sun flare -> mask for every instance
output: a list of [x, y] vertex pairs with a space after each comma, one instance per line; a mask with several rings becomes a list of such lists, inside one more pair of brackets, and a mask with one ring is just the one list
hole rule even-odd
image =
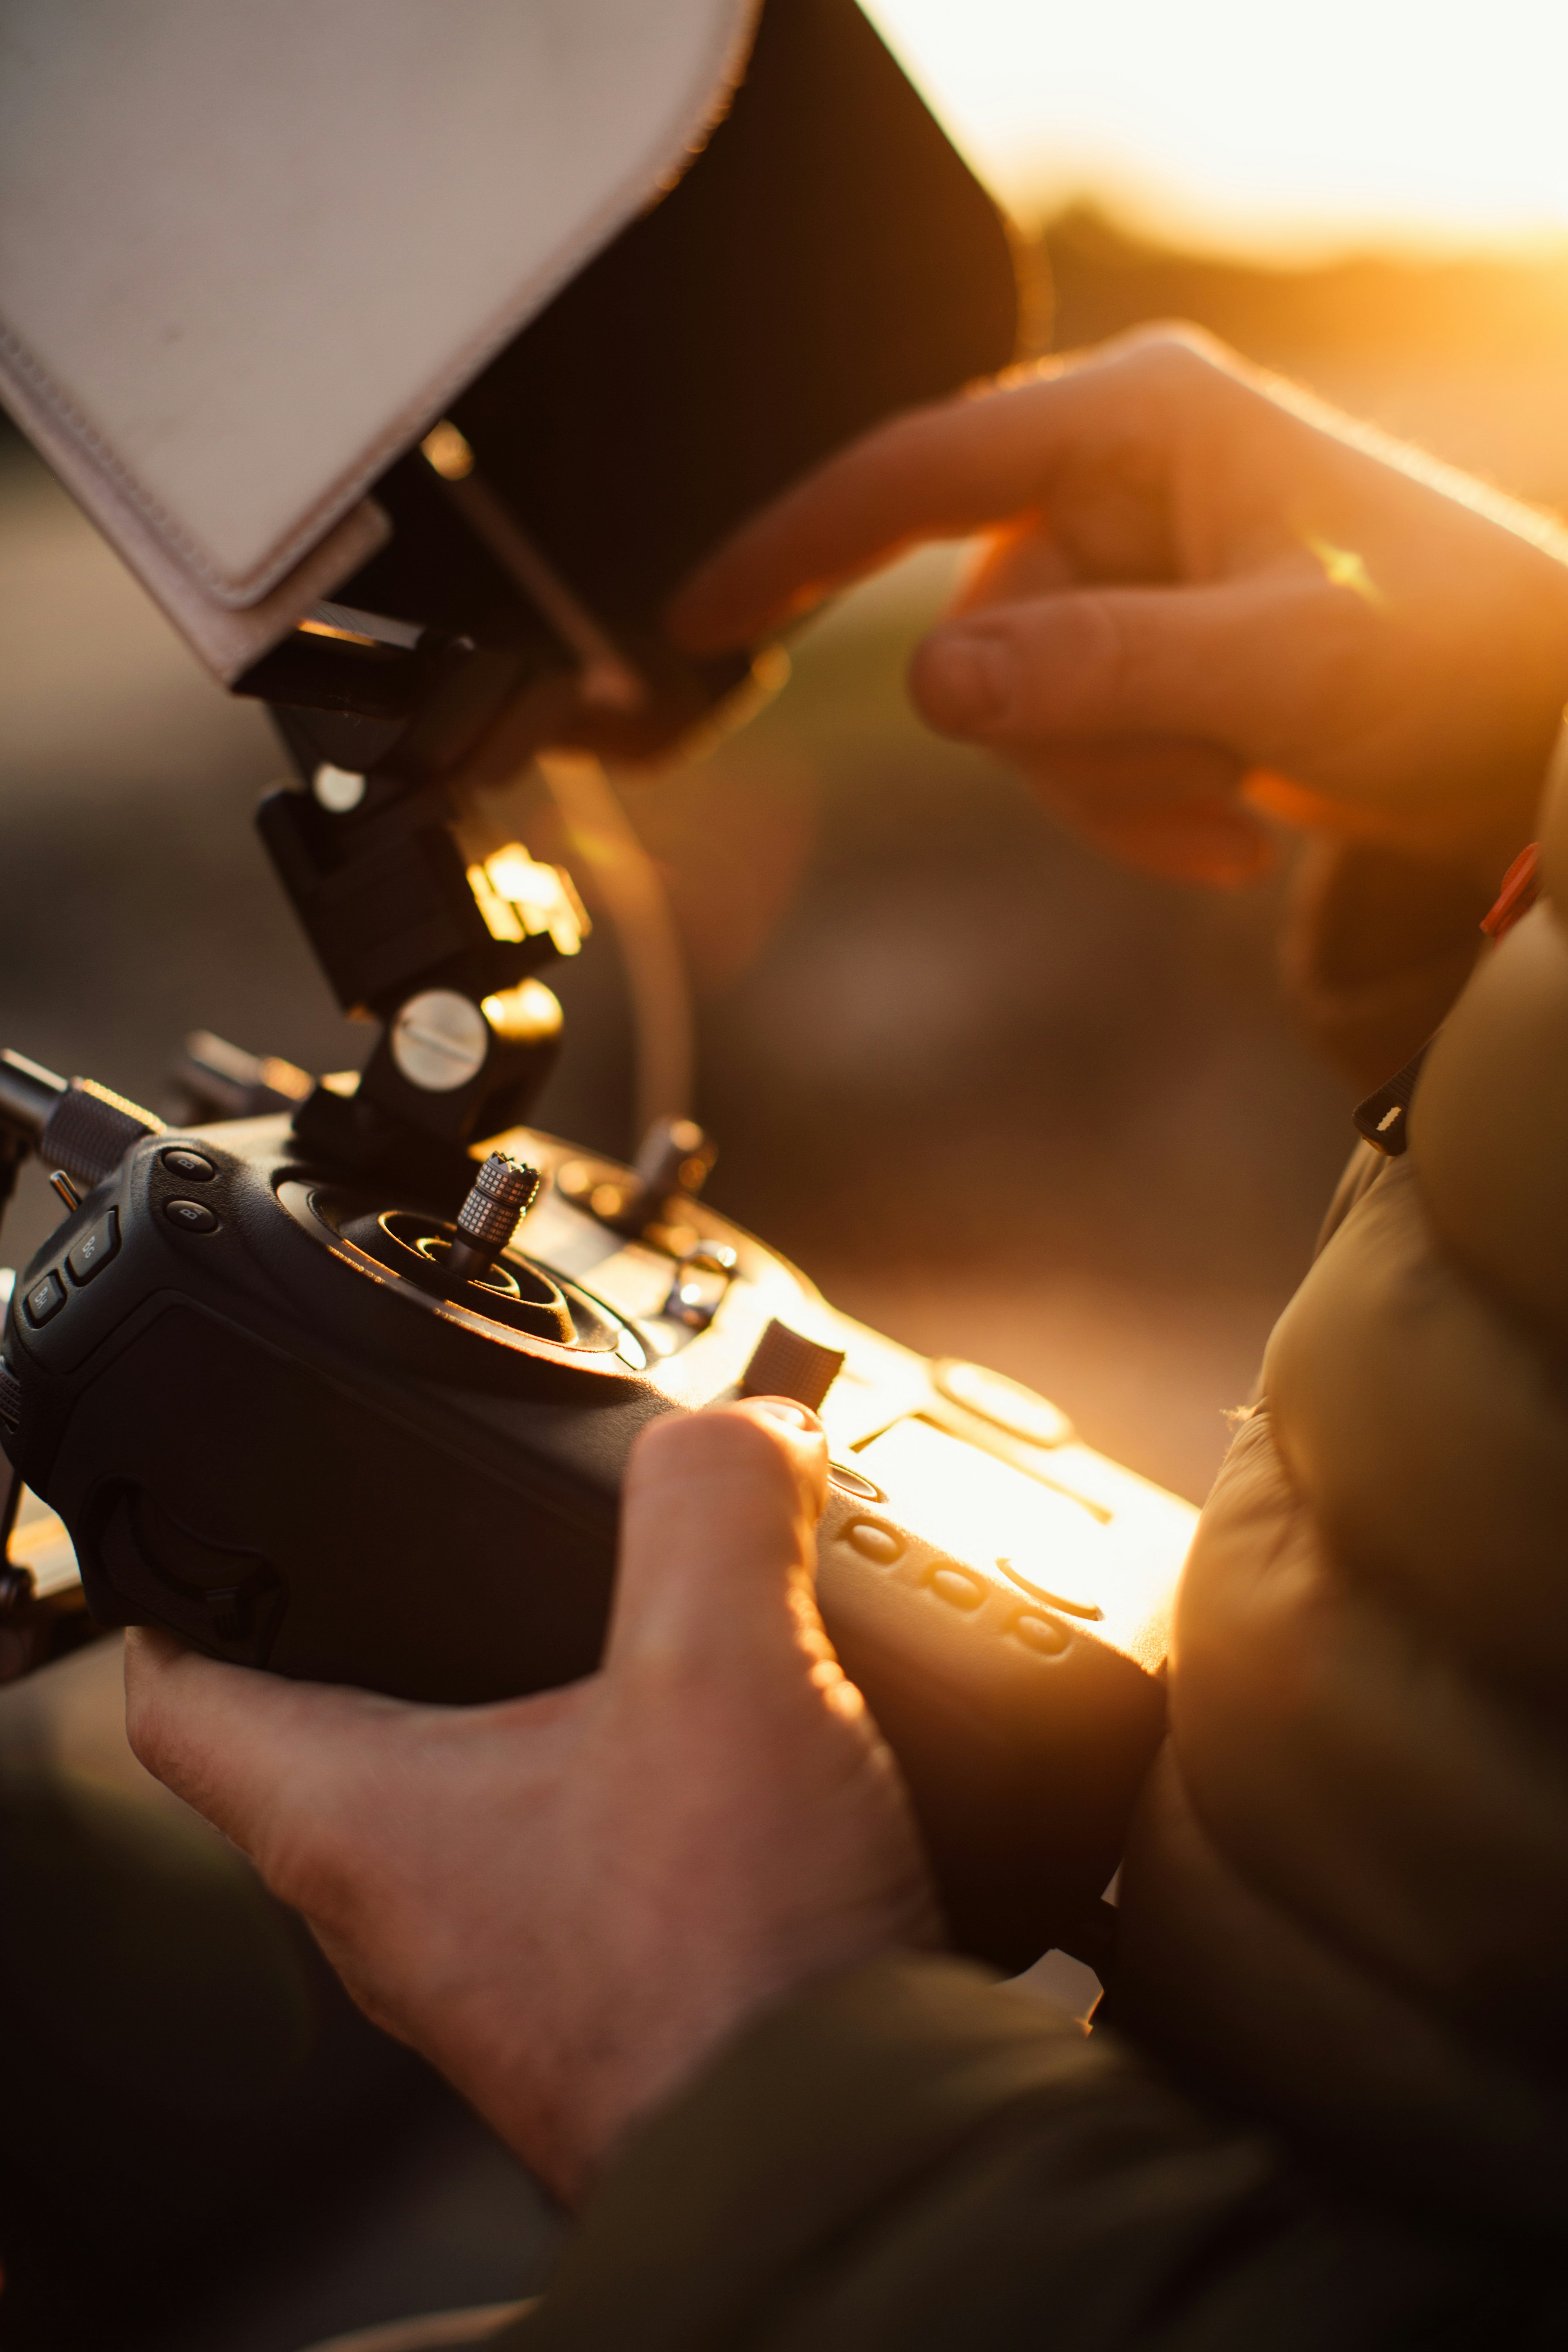
[[1310, 8], [1236, 0], [1095, 0], [1095, 5], [1004, 0], [866, 0], [870, 13], [978, 166], [1005, 201], [1026, 217], [1085, 192], [1108, 200], [1149, 228], [1233, 248], [1302, 253], [1367, 243], [1424, 246], [1509, 243], [1568, 236], [1568, 144], [1562, 133], [1563, 92], [1568, 86], [1568, 12], [1555, 0], [1319, 0]]

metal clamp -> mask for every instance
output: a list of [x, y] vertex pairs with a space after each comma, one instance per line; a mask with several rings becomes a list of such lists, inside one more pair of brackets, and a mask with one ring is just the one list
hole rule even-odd
[[[681, 1323], [693, 1331], [705, 1330], [711, 1323], [738, 1268], [737, 1252], [730, 1246], [708, 1241], [699, 1243], [678, 1261], [673, 1283], [661, 1312], [666, 1318]], [[704, 1276], [717, 1279], [717, 1289], [697, 1278]]]

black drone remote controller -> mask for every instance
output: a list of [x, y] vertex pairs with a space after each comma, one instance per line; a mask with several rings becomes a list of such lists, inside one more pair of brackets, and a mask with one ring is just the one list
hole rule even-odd
[[1163, 1728], [1166, 1618], [1194, 1517], [1189, 1507], [1082, 1444], [1047, 1401], [979, 1366], [927, 1360], [837, 1314], [786, 1261], [693, 1199], [667, 1201], [663, 1223], [629, 1216], [633, 1175], [535, 1131], [509, 1135], [457, 1220], [311, 1166], [280, 1117], [156, 1134], [128, 1121], [129, 1146], [16, 1279], [0, 1366], [0, 1434], [18, 1475], [60, 1515], [76, 1546], [90, 1611], [103, 1623], [162, 1622], [216, 1657], [437, 1703], [480, 1702], [562, 1684], [592, 1671], [602, 1651], [612, 1591], [620, 1485], [630, 1445], [651, 1418], [745, 1393], [790, 1393], [821, 1410], [834, 1462], [820, 1533], [818, 1597], [828, 1633], [902, 1764], [958, 1947], [1012, 1968], [1057, 1944], [1094, 1957], [1098, 1896], [1116, 1867], [1131, 1805]]

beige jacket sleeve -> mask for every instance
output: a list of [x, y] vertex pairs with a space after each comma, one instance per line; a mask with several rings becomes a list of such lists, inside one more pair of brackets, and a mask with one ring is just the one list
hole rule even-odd
[[1232, 1453], [1202, 1522], [1178, 1606], [1169, 1740], [1126, 1866], [1120, 2000], [1125, 2020], [1173, 2063], [1347, 2170], [1456, 2221], [1536, 2235], [1568, 2231], [1568, 779], [1557, 780], [1543, 813], [1543, 898], [1482, 961], [1431, 1049], [1413, 1100], [1406, 1155], [1382, 1162], [1333, 1234], [1271, 1338], [1258, 1408]]

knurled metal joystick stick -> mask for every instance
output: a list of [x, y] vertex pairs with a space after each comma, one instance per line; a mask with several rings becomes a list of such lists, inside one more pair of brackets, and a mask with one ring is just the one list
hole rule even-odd
[[457, 1235], [448, 1251], [447, 1266], [455, 1281], [479, 1280], [510, 1242], [518, 1226], [538, 1195], [542, 1181], [539, 1171], [529, 1164], [494, 1151], [480, 1167], [457, 1219]]

